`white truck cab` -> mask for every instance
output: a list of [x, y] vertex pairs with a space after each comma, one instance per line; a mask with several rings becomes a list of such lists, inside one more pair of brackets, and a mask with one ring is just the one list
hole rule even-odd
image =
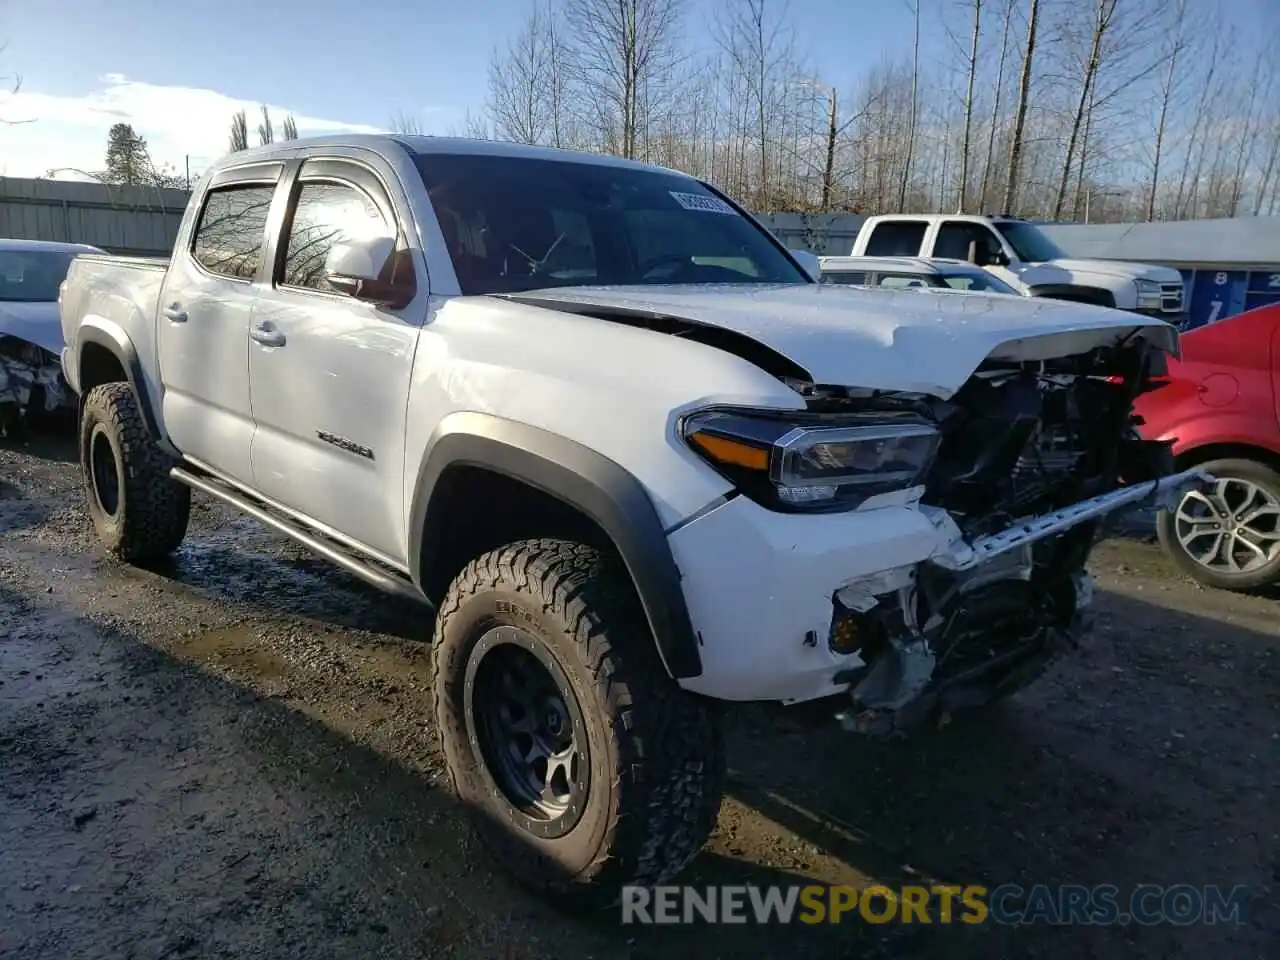
[[950, 258], [965, 260], [982, 268], [1029, 296], [1089, 303], [1137, 313], [1178, 324], [1185, 314], [1185, 291], [1182, 276], [1173, 268], [1117, 261], [1070, 258], [1038, 226], [1022, 218], [1003, 216], [951, 215], [912, 215], [872, 216], [864, 222], [851, 250], [852, 256]]

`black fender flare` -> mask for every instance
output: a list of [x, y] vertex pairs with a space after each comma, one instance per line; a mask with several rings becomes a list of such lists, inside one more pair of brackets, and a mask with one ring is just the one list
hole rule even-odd
[[152, 439], [159, 442], [163, 439], [158, 420], [152, 407], [150, 397], [145, 388], [145, 381], [141, 362], [133, 343], [123, 331], [113, 327], [97, 324], [87, 324], [81, 326], [76, 335], [75, 361], [77, 365], [75, 385], [82, 406], [87, 391], [84, 385], [83, 351], [86, 344], [93, 344], [104, 348], [120, 363], [136, 400], [145, 428]]
[[666, 671], [675, 679], [698, 677], [702, 671], [698, 640], [685, 600], [679, 572], [666, 533], [649, 495], [637, 479], [621, 465], [576, 442], [530, 425], [486, 414], [467, 412], [449, 415], [433, 432], [417, 477], [410, 510], [409, 559], [413, 581], [421, 587], [426, 581], [422, 546], [430, 540], [430, 527], [439, 522], [432, 510], [432, 496], [444, 472], [452, 466], [469, 466], [490, 470], [526, 484], [573, 507], [597, 524], [612, 541], [633, 583]]

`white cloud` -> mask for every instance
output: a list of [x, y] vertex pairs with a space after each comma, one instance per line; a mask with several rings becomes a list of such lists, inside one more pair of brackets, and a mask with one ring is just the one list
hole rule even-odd
[[[98, 171], [103, 168], [108, 129], [115, 123], [127, 122], [146, 139], [153, 160], [159, 168], [168, 164], [181, 173], [189, 157], [193, 175], [226, 152], [231, 118], [237, 110], [246, 109], [251, 145], [257, 144], [256, 128], [260, 115], [260, 103], [232, 98], [213, 90], [149, 84], [113, 72], [100, 78], [101, 86], [80, 96], [56, 96], [26, 89], [0, 99], [0, 118], [10, 123], [0, 128], [0, 175], [19, 177], [43, 176], [52, 169], [72, 168], [58, 175], [65, 179], [79, 178], [73, 170]], [[294, 114], [300, 136], [340, 132], [383, 133], [383, 127]], [[278, 139], [284, 118], [291, 112], [286, 106], [268, 104]]]

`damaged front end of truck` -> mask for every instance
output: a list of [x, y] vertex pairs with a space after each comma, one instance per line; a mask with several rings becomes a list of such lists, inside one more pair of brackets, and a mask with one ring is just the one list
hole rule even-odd
[[0, 328], [0, 436], [15, 442], [24, 442], [34, 424], [54, 420], [61, 414], [69, 418], [75, 413], [74, 396], [63, 377], [59, 358], [44, 347], [18, 337], [6, 334]]
[[1175, 474], [1170, 443], [1141, 440], [1132, 410], [1133, 398], [1154, 387], [1151, 376], [1164, 371], [1164, 353], [1143, 339], [1135, 339], [1063, 359], [1031, 362], [986, 361], [948, 401], [903, 395], [841, 396], [831, 391], [809, 391], [812, 407], [910, 410], [937, 429], [941, 439], [917, 502], [938, 533], [938, 547], [927, 560], [844, 584], [835, 592], [829, 644], [833, 652], [861, 660], [838, 679], [848, 685], [848, 706], [839, 716], [846, 728], [871, 735], [901, 734], [939, 724], [958, 711], [981, 706], [1024, 688], [1061, 654], [1073, 648], [1086, 628], [1093, 583], [1084, 567], [1109, 521], [1136, 508], [1174, 504], [1188, 489], [1208, 487], [1213, 479], [1196, 469]]

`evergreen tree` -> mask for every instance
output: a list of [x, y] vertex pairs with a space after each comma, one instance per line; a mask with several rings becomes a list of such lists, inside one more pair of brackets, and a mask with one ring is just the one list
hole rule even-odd
[[106, 157], [106, 169], [102, 179], [106, 182], [116, 184], [148, 184], [152, 182], [153, 169], [145, 140], [128, 123], [116, 123], [109, 130]]

